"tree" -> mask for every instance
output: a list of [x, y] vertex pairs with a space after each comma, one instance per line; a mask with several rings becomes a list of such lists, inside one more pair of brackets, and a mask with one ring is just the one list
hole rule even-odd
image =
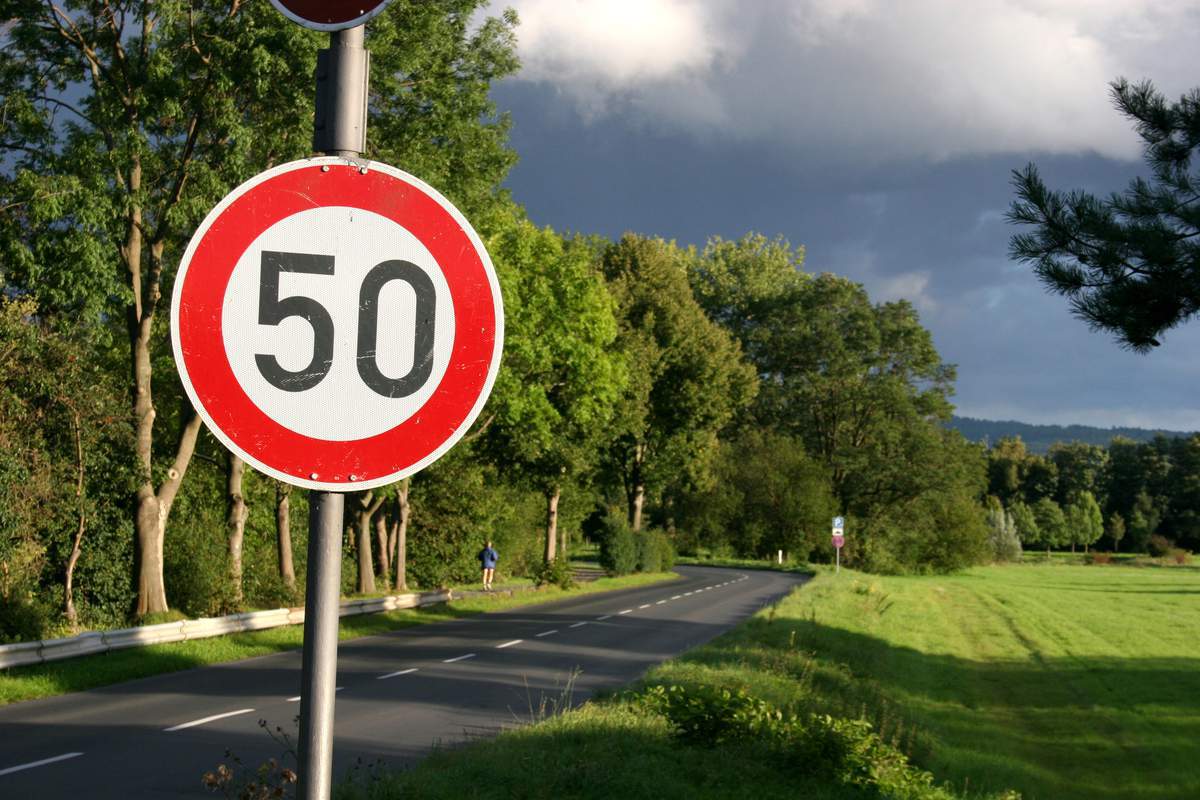
[[1126, 530], [1125, 522], [1122, 516], [1118, 513], [1113, 513], [1109, 517], [1106, 523], [1106, 534], [1112, 542], [1114, 551], [1119, 551], [1120, 542], [1124, 538]]
[[1046, 188], [1033, 163], [1012, 175], [1017, 196], [1008, 213], [1010, 223], [1032, 226], [1034, 230], [1012, 236], [1009, 253], [1016, 259], [1031, 264], [1038, 278], [1052, 291], [1067, 297], [1073, 312], [1095, 329], [1113, 333], [1122, 345], [1142, 353], [1159, 344], [1164, 332], [1194, 317], [1200, 307], [1200, 220], [1194, 203], [1200, 190], [1200, 176], [1193, 170], [1192, 155], [1200, 143], [1200, 91], [1195, 89], [1171, 104], [1148, 81], [1132, 84], [1123, 78], [1111, 83], [1112, 98], [1120, 112], [1130, 119], [1144, 144], [1143, 153], [1151, 172], [1151, 179], [1135, 178], [1124, 192], [1102, 199], [1081, 190], [1066, 194]]
[[524, 219], [514, 219], [488, 243], [496, 265], [505, 301], [505, 357], [485, 414], [491, 422], [487, 432], [487, 448], [495, 463], [507, 466], [532, 483], [545, 497], [546, 515], [544, 561], [548, 563], [556, 559], [558, 509], [563, 487], [594, 467], [595, 456], [626, 383], [625, 363], [613, 344], [618, 332], [613, 302], [593, 261], [593, 253], [580, 242], [566, 242], [549, 228], [539, 229]]
[[1021, 556], [1021, 544], [1012, 514], [1004, 508], [997, 498], [990, 496], [986, 515], [989, 531], [989, 542], [994, 560], [998, 562], [1019, 561]]
[[1048, 497], [1044, 497], [1033, 505], [1032, 509], [1039, 533], [1039, 543], [1045, 546], [1048, 557], [1052, 547], [1062, 546], [1069, 541], [1069, 531], [1067, 525], [1067, 520], [1060, 506]]
[[1069, 443], [1056, 443], [1050, 447], [1047, 457], [1049, 461], [1055, 465], [1057, 472], [1057, 493], [1055, 499], [1062, 505], [1067, 504], [1084, 492], [1090, 493], [1095, 497], [1096, 493], [1102, 491], [1102, 479], [1108, 460], [1107, 451], [1103, 447], [1076, 442]]
[[1025, 445], [1019, 436], [1001, 438], [988, 450], [988, 462], [989, 494], [996, 497], [1005, 505], [1011, 504], [1021, 493], [1022, 481], [1029, 455]]
[[1084, 491], [1077, 494], [1067, 508], [1068, 536], [1074, 553], [1076, 545], [1082, 545], [1086, 553], [1091, 545], [1098, 541], [1104, 532], [1102, 511], [1091, 492]]
[[1030, 546], [1038, 544], [1042, 541], [1041, 534], [1037, 524], [1037, 519], [1032, 509], [1026, 504], [1020, 500], [1015, 500], [1009, 505], [1008, 510], [1021, 543]]
[[1144, 552], [1149, 542], [1151, 536], [1157, 532], [1161, 519], [1161, 512], [1159, 506], [1149, 494], [1143, 490], [1136, 497], [1128, 519], [1127, 534], [1134, 552]]
[[[158, 313], [186, 238], [205, 213], [233, 186], [269, 165], [310, 153], [314, 56], [322, 37], [290, 22], [265, 3], [196, 3], [183, 0], [72, 0], [59, 4], [28, 0], [5, 0], [0, 17], [9, 21], [0, 69], [0, 149], [6, 154], [0, 176], [4, 214], [0, 221], [5, 290], [29, 293], [48, 317], [91, 321], [101, 342], [113, 332], [112, 320], [125, 320], [135, 444], [130, 457], [142, 474], [135, 509], [139, 614], [167, 610], [162, 544], [168, 519], [193, 453], [201, 421], [185, 401], [177, 413], [154, 396], [182, 396], [173, 381], [155, 380], [155, 372], [168, 365], [166, 331]], [[403, 151], [405, 168], [431, 178], [448, 196], [466, 198], [468, 209], [489, 207], [514, 156], [505, 147], [507, 124], [486, 98], [489, 82], [514, 70], [513, 15], [472, 24], [478, 0], [442, 0], [438, 2], [395, 4], [373, 22], [367, 44], [374, 52], [369, 150], [386, 158]], [[162, 447], [162, 427], [173, 430], [173, 448]]]
[[609, 460], [624, 489], [630, 526], [640, 531], [646, 497], [671, 483], [679, 487], [703, 478], [716, 452], [717, 435], [739, 409], [752, 401], [757, 387], [753, 368], [743, 360], [739, 346], [729, 334], [708, 319], [693, 297], [687, 280], [686, 254], [669, 242], [628, 234], [603, 252], [603, 269], [617, 306], [618, 330], [617, 347], [624, 355], [630, 379], [617, 407]]

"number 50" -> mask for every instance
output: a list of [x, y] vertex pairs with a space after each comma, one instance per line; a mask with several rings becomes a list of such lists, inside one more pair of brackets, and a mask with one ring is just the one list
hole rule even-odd
[[[402, 260], [387, 260], [376, 265], [366, 274], [359, 292], [356, 364], [360, 377], [369, 388], [384, 397], [399, 398], [413, 394], [423, 386], [431, 374], [437, 293], [429, 276], [415, 264]], [[284, 272], [324, 275], [334, 275], [334, 256], [263, 250], [261, 260], [258, 324], [277, 325], [289, 317], [301, 317], [312, 327], [314, 336], [312, 358], [307, 366], [297, 371], [287, 370], [280, 365], [275, 355], [255, 354], [255, 361], [263, 377], [273, 386], [284, 391], [299, 392], [313, 388], [323, 380], [333, 367], [334, 322], [326, 308], [314, 299], [303, 295], [279, 297], [279, 275]], [[377, 359], [379, 299], [383, 286], [394, 280], [405, 281], [416, 294], [416, 306], [413, 363], [407, 374], [398, 378], [388, 378], [379, 368]]]

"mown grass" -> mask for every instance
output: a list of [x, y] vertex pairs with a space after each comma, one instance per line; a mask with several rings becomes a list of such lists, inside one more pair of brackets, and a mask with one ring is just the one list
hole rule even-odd
[[785, 561], [782, 565], [770, 560], [727, 557], [703, 554], [696, 556], [678, 556], [676, 560], [678, 564], [732, 568], [770, 570], [806, 574], [812, 574], [816, 568], [806, 563], [797, 563]]
[[[227, 662], [299, 648], [303, 642], [303, 625], [294, 625], [265, 630], [137, 648], [0, 671], [0, 705], [42, 697], [53, 696], [201, 666]], [[604, 578], [565, 590], [555, 587], [544, 587], [535, 591], [490, 594], [463, 598], [447, 603], [383, 613], [342, 617], [339, 629], [339, 639], [346, 640], [498, 610], [548, 602], [578, 595], [628, 588], [679, 578], [673, 572]]]
[[[844, 570], [837, 576], [824, 570], [810, 585], [726, 635], [648, 673], [645, 684], [736, 688], [795, 711], [868, 718], [881, 735], [934, 774], [942, 789], [921, 797], [989, 798], [1014, 788], [1027, 800], [1085, 799], [1178, 800], [1200, 796], [1200, 772], [1194, 755], [1200, 734], [1200, 572], [1195, 567], [1051, 566], [984, 567], [951, 577], [880, 578]], [[752, 746], [696, 747], [676, 743], [662, 718], [645, 712], [623, 695], [615, 695], [558, 717], [457, 751], [438, 753], [413, 770], [343, 783], [340, 800], [411, 798], [791, 797], [844, 798], [868, 796], [863, 789], [789, 775]]]
[[1058, 798], [1173, 800], [1200, 797], [1200, 772], [1195, 762], [1200, 716], [1200, 571], [1192, 568], [1141, 568], [1106, 566], [1014, 566], [976, 569], [954, 577], [881, 578], [844, 571], [838, 578], [826, 573], [775, 610], [708, 647], [653, 672], [651, 680], [749, 686], [754, 693], [779, 703], [795, 702], [837, 714], [868, 717], [880, 732], [960, 791], [1018, 789], [1027, 800]]

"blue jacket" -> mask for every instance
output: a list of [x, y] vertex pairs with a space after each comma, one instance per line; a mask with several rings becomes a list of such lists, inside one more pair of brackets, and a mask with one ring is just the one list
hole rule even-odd
[[493, 548], [486, 547], [476, 556], [484, 569], [491, 569], [495, 568], [499, 555]]

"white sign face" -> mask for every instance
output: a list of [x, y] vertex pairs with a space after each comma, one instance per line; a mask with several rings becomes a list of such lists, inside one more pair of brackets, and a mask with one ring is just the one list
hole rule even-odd
[[[223, 305], [222, 332], [233, 372], [251, 400], [276, 422], [298, 433], [323, 440], [351, 441], [379, 435], [420, 410], [439, 384], [449, 363], [455, 329], [455, 317], [447, 280], [429, 252], [408, 230], [373, 212], [343, 207], [325, 207], [299, 212], [266, 229], [235, 265]], [[359, 294], [371, 269], [393, 258], [416, 264], [433, 285], [435, 302], [430, 374], [418, 391], [403, 397], [390, 397], [371, 388], [358, 373], [357, 334], [361, 322]], [[277, 325], [260, 324], [262, 252], [321, 254], [333, 258], [336, 275], [281, 271], [277, 276], [279, 298], [309, 297], [328, 312], [334, 335], [328, 373], [315, 385], [303, 391], [288, 391], [272, 383], [259, 365], [260, 355], [272, 355], [284, 372], [300, 373], [313, 358], [315, 333], [313, 325], [299, 314], [286, 316]], [[374, 311], [377, 317], [373, 357], [380, 374], [398, 376], [410, 374], [414, 366], [416, 329], [411, 322], [419, 314], [417, 293], [409, 282], [393, 280], [381, 285]], [[354, 414], [340, 413], [353, 407]]]
[[835, 529], [844, 529], [844, 517], [840, 516], [833, 517], [833, 523], [832, 527]]
[[481, 240], [462, 215], [437, 192], [414, 177], [383, 164], [321, 156], [276, 167], [251, 179], [224, 198], [198, 228], [181, 262], [172, 307], [172, 340], [181, 380], [197, 410], [218, 439], [258, 470], [291, 484], [330, 491], [353, 491], [392, 483], [432, 463], [459, 440], [483, 408], [498, 370], [503, 338], [503, 311], [498, 281]]

